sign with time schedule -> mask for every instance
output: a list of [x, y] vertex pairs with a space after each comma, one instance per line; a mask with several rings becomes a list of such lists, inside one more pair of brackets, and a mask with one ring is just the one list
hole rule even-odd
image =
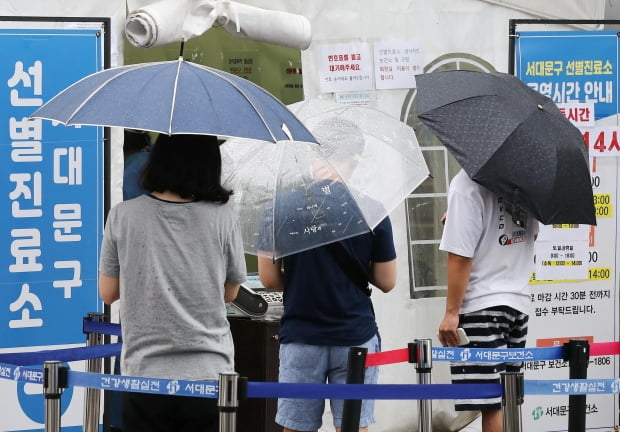
[[[561, 345], [571, 339], [587, 339], [590, 343], [618, 341], [618, 287], [616, 261], [619, 250], [617, 227], [618, 183], [620, 147], [618, 136], [618, 36], [616, 31], [538, 31], [534, 32], [519, 32], [515, 40], [516, 75], [529, 86], [551, 98], [582, 133], [589, 157], [590, 174], [597, 221], [597, 226], [562, 225], [544, 228], [554, 232], [547, 241], [547, 257], [539, 256], [537, 243], [537, 273], [531, 279], [531, 304], [528, 339], [528, 346], [546, 346]], [[568, 418], [568, 397], [525, 398], [523, 407], [525, 430], [547, 431], [566, 430]], [[618, 402], [614, 395], [588, 395], [586, 413], [588, 429], [614, 430]], [[569, 364], [562, 360], [527, 362], [525, 368], [526, 379], [569, 379]], [[591, 356], [587, 374], [588, 378], [618, 378], [618, 356]], [[545, 276], [539, 270], [547, 263], [551, 277]]]

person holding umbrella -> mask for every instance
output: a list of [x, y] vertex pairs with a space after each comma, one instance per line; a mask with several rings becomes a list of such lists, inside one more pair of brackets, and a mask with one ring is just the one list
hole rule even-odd
[[[226, 313], [225, 303], [232, 301], [246, 278], [246, 267], [238, 219], [228, 201], [232, 192], [220, 185], [221, 159], [218, 141], [214, 135], [161, 135], [152, 151], [142, 176], [142, 186], [150, 193], [120, 203], [110, 210], [106, 223], [100, 258], [99, 292], [103, 301], [109, 305], [120, 298], [123, 346], [121, 354], [121, 372], [125, 375], [173, 379], [217, 381], [220, 373], [234, 372], [234, 348]], [[123, 393], [123, 432], [133, 432], [149, 430], [172, 431], [219, 431], [217, 399], [136, 393]]]
[[[336, 384], [346, 382], [349, 347], [365, 347], [369, 353], [380, 351], [380, 339], [368, 287], [369, 282], [385, 293], [392, 291], [396, 281], [396, 256], [390, 220], [387, 216], [374, 229], [362, 234], [351, 234], [348, 238], [275, 259], [266, 251], [258, 252], [258, 270], [261, 281], [266, 288], [283, 292], [284, 309], [280, 324], [280, 351], [279, 382], [327, 383]], [[316, 180], [285, 196], [280, 202], [288, 212], [275, 211], [283, 220], [274, 220], [275, 226], [282, 227], [274, 241], [282, 244], [307, 235], [321, 235], [327, 229], [321, 222], [330, 219], [329, 212], [341, 212], [344, 226], [353, 226], [360, 223], [362, 216], [359, 208], [355, 208], [354, 203], [337, 198], [344, 193], [338, 174], [356, 167], [349, 147], [356, 143], [361, 147], [356, 154], [361, 154], [365, 140], [355, 138], [355, 131], [342, 121], [339, 138], [343, 139], [349, 128], [350, 136], [346, 145], [341, 145], [331, 157], [335, 168], [320, 164], [312, 167]], [[315, 431], [321, 427], [325, 401], [318, 399], [305, 400], [280, 398], [275, 422], [284, 427], [284, 432]], [[366, 431], [369, 424], [374, 423], [374, 400], [364, 400], [361, 407], [360, 431]], [[339, 430], [342, 424], [343, 400], [331, 400], [331, 410], [335, 427]], [[314, 229], [292, 229], [288, 222], [301, 219], [304, 209], [309, 209], [312, 214], [303, 224]], [[365, 383], [377, 383], [378, 367], [366, 369]], [[303, 190], [319, 188], [325, 194], [314, 194]]]
[[124, 158], [123, 183], [123, 200], [131, 199], [148, 192], [143, 189], [140, 185], [140, 174], [149, 157], [149, 152], [152, 146], [150, 138], [147, 132], [133, 129], [124, 129], [124, 136], [123, 150]]
[[[463, 328], [470, 341], [467, 346], [475, 348], [520, 348], [525, 347], [530, 299], [528, 283], [534, 266], [534, 242], [538, 232], [538, 221], [530, 215], [522, 219], [509, 214], [510, 206], [502, 197], [477, 183], [462, 170], [452, 180], [449, 187], [447, 214], [442, 220], [444, 227], [439, 249], [448, 252], [447, 265], [448, 289], [444, 316], [439, 326], [438, 340], [445, 346], [459, 346], [458, 327]], [[469, 363], [451, 363], [452, 383], [500, 383], [500, 374], [506, 371], [518, 372], [523, 363]], [[501, 397], [491, 399], [455, 400], [456, 411], [480, 410], [482, 414], [482, 432], [501, 432], [503, 428]]]

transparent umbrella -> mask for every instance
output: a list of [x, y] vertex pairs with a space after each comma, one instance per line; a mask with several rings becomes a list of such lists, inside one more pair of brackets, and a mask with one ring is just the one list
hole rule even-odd
[[262, 144], [241, 139], [229, 139], [222, 146], [223, 183], [235, 191], [231, 201], [238, 207], [243, 235], [245, 251], [252, 254], [278, 258], [361, 234], [372, 229], [409, 195], [429, 174], [413, 130], [402, 122], [380, 111], [366, 107], [342, 105], [316, 99], [288, 105], [317, 139], [320, 144], [295, 141], [283, 141], [273, 144]]

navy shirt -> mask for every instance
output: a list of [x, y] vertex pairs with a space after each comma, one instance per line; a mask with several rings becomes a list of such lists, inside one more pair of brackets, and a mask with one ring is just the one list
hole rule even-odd
[[[284, 309], [280, 327], [280, 343], [294, 342], [315, 345], [344, 346], [354, 346], [366, 342], [378, 332], [370, 298], [352, 281], [336, 262], [327, 246], [322, 246], [283, 258], [285, 288], [284, 293]], [[386, 217], [373, 231], [341, 241], [348, 253], [362, 265], [369, 266], [370, 262], [386, 262], [396, 258], [390, 219]]]
[[139, 183], [141, 171], [147, 162], [150, 154], [149, 152], [137, 152], [125, 158], [124, 166], [123, 185], [123, 200], [127, 200], [132, 199], [148, 192], [141, 188]]

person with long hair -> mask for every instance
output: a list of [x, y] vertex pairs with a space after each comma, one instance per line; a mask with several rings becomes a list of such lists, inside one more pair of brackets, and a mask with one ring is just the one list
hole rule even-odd
[[[232, 192], [221, 185], [221, 157], [217, 137], [205, 135], [160, 135], [142, 172], [141, 184], [149, 193], [115, 205], [108, 214], [101, 251], [99, 285], [100, 296], [107, 305], [120, 300], [123, 346], [121, 354], [121, 371], [123, 375], [172, 379], [217, 381], [220, 373], [234, 372], [234, 346], [226, 314], [226, 303], [235, 299], [241, 283], [246, 280], [246, 269], [239, 222], [228, 201]], [[123, 396], [123, 431], [218, 431], [217, 399], [127, 392]]]

